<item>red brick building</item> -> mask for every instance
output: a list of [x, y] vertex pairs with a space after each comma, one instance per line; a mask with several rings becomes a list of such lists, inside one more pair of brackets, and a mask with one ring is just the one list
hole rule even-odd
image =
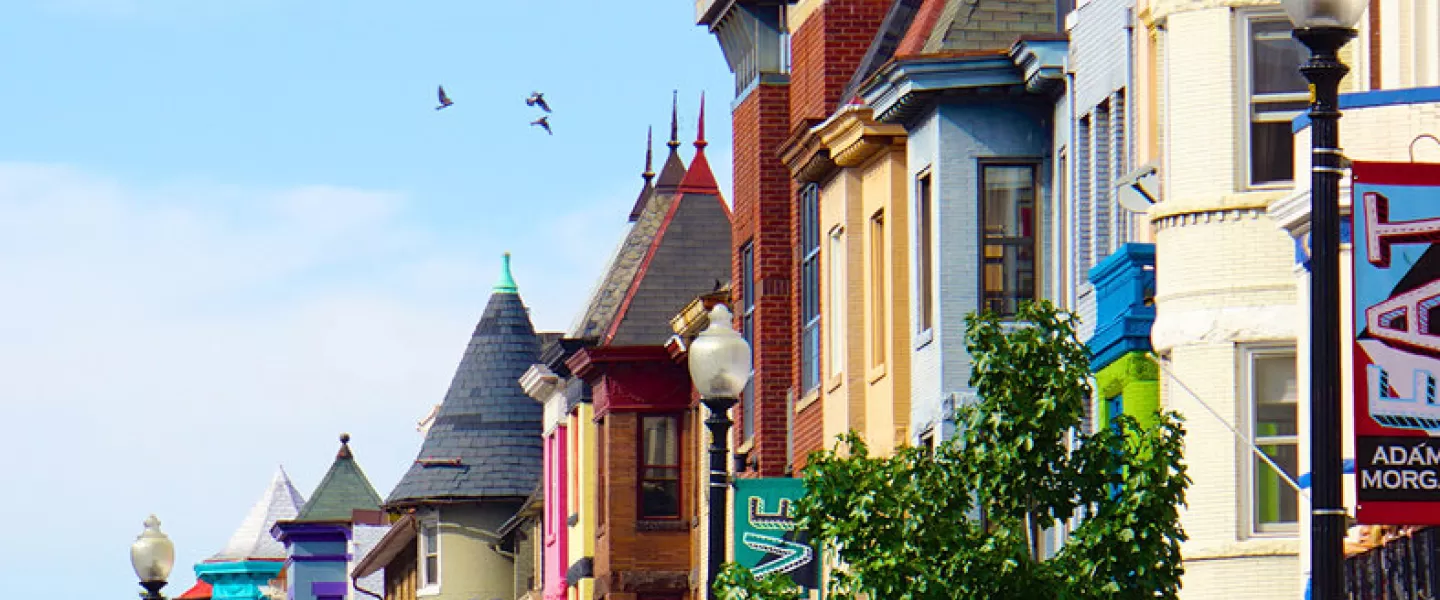
[[737, 82], [732, 114], [734, 175], [732, 306], [737, 328], [750, 340], [756, 357], [752, 389], [736, 409], [735, 446], [747, 469], [738, 476], [780, 476], [797, 472], [808, 452], [823, 447], [821, 403], [812, 403], [795, 413], [796, 402], [819, 385], [819, 257], [803, 255], [799, 191], [779, 153], [788, 140], [831, 114], [839, 105], [894, 1], [890, 0], [738, 0], [731, 2], [712, 0], [697, 6], [697, 20], [715, 33]]

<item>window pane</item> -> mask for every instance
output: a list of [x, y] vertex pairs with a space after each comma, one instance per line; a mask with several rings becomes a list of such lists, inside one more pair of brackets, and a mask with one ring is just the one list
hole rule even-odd
[[[1254, 518], [1258, 531], [1293, 529], [1293, 524], [1298, 523], [1298, 500], [1296, 492], [1275, 470], [1258, 457], [1253, 457], [1254, 485]], [[1298, 453], [1295, 444], [1269, 444], [1259, 446], [1260, 450], [1272, 459], [1292, 480], [1296, 475], [1298, 464]]]
[[931, 329], [933, 320], [932, 296], [933, 292], [932, 241], [932, 200], [931, 177], [927, 174], [917, 180], [917, 202], [916, 206], [917, 234], [915, 253], [916, 257], [917, 295], [916, 303], [918, 316], [917, 331], [922, 332]]
[[438, 583], [438, 556], [431, 555], [425, 558], [424, 566], [424, 585], [432, 585]]
[[642, 458], [645, 465], [678, 465], [678, 434], [674, 417], [644, 417], [642, 420], [643, 438]]
[[1299, 69], [1306, 53], [1302, 44], [1291, 36], [1291, 24], [1283, 21], [1257, 21], [1252, 23], [1251, 58], [1252, 94], [1303, 92], [1307, 90], [1307, 83]]
[[826, 349], [830, 375], [840, 374], [844, 367], [843, 346], [845, 335], [845, 292], [847, 284], [843, 272], [845, 252], [842, 230], [836, 229], [831, 232], [827, 260], [828, 296], [827, 317], [825, 326], [828, 343]]
[[1019, 302], [1034, 299], [1035, 285], [1036, 242], [1034, 235], [1036, 193], [1035, 186], [1035, 167], [1031, 165], [1009, 165], [1005, 166], [986, 166], [982, 173], [982, 211], [983, 217], [982, 246], [981, 303], [983, 308], [1004, 316], [1016, 314]]
[[1297, 406], [1298, 401], [1296, 359], [1293, 355], [1256, 357], [1253, 366], [1254, 373], [1253, 392], [1255, 400], [1255, 434], [1257, 439], [1276, 436], [1292, 436], [1297, 434]]
[[666, 480], [647, 480], [642, 483], [641, 498], [641, 517], [679, 517], [679, 478]]
[[1251, 124], [1251, 146], [1250, 151], [1251, 173], [1251, 182], [1257, 184], [1292, 181], [1294, 176], [1293, 149], [1294, 140], [1290, 122], [1257, 122]]
[[884, 286], [887, 280], [885, 267], [886, 253], [883, 213], [877, 213], [871, 218], [870, 225], [871, 248], [870, 265], [871, 275], [868, 283], [870, 287], [870, 302], [872, 366], [884, 365], [886, 351], [884, 321], [885, 316], [884, 303]]
[[436, 554], [438, 546], [438, 528], [434, 525], [427, 525], [423, 527], [423, 548], [426, 555]]

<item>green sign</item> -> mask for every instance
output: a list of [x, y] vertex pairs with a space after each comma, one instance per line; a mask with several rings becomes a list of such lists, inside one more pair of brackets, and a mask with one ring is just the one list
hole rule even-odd
[[802, 480], [794, 478], [768, 478], [764, 479], [737, 479], [734, 483], [735, 500], [734, 531], [735, 562], [749, 568], [758, 576], [779, 573], [788, 575], [796, 584], [809, 589], [818, 589], [818, 556], [804, 534], [796, 528], [793, 505], [804, 493]]

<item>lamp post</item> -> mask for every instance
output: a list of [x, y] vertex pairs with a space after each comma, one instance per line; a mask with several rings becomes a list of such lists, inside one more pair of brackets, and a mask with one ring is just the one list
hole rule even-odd
[[1293, 36], [1311, 50], [1311, 57], [1299, 68], [1310, 84], [1311, 159], [1310, 378], [1311, 406], [1311, 561], [1312, 597], [1318, 600], [1340, 600], [1343, 590], [1343, 541], [1346, 527], [1341, 485], [1342, 441], [1340, 377], [1340, 239], [1339, 185], [1343, 170], [1338, 132], [1339, 108], [1338, 104], [1339, 84], [1349, 69], [1339, 59], [1338, 50], [1357, 34], [1353, 28], [1364, 8], [1364, 0], [1283, 0], [1283, 5], [1295, 27]]
[[131, 547], [131, 560], [134, 571], [145, 591], [139, 596], [145, 600], [165, 600], [159, 591], [165, 586], [174, 563], [174, 546], [170, 539], [160, 529], [160, 522], [156, 516], [150, 515], [144, 523], [145, 528]]
[[727, 468], [728, 432], [732, 424], [727, 411], [737, 402], [752, 374], [752, 355], [750, 346], [732, 326], [732, 313], [723, 305], [717, 305], [709, 311], [709, 324], [690, 345], [688, 351], [688, 366], [692, 381], [709, 413], [705, 423], [711, 434], [709, 479], [708, 560], [707, 598], [715, 599], [714, 584], [718, 576], [725, 552], [725, 516], [729, 479]]

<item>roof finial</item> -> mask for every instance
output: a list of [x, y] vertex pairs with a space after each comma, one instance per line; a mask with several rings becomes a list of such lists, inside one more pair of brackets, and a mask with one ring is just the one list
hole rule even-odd
[[674, 149], [679, 147], [680, 143], [678, 139], [678, 90], [672, 90], [672, 114], [670, 136], [670, 140], [666, 143], [670, 148]]
[[708, 143], [705, 139], [705, 98], [704, 91], [701, 92], [700, 100], [697, 133], [697, 137], [694, 145], [698, 152], [702, 152]]
[[653, 125], [647, 129], [647, 146], [645, 164], [645, 170], [642, 174], [642, 176], [648, 184], [655, 175], [653, 168]]
[[349, 433], [341, 433], [339, 438], [341, 443], [341, 447], [337, 454], [337, 459], [347, 459], [353, 457], [347, 443], [351, 440]]
[[496, 293], [517, 293], [518, 289], [511, 272], [511, 256], [509, 252], [505, 252], [502, 257], [502, 266], [500, 279], [494, 287], [492, 291]]

